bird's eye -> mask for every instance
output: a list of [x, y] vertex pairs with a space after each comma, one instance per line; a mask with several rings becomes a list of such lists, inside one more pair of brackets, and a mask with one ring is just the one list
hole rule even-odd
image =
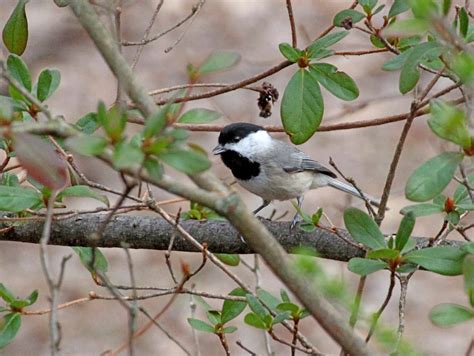
[[237, 141], [241, 139], [241, 137], [240, 136], [236, 136], [235, 138]]

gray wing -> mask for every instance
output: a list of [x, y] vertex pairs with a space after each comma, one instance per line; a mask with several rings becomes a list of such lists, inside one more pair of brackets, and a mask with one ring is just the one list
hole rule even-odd
[[281, 141], [278, 141], [278, 149], [274, 151], [280, 152], [280, 156], [278, 157], [278, 161], [282, 162], [282, 166], [283, 170], [289, 173], [294, 173], [306, 171], [311, 171], [321, 173], [329, 176], [334, 178], [338, 177], [333, 172], [294, 147]]

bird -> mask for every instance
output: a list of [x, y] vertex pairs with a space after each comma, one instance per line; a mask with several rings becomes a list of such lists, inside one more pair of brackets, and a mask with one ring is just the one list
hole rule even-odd
[[[230, 169], [240, 186], [263, 199], [262, 204], [252, 212], [256, 214], [275, 200], [283, 201], [297, 198], [297, 207], [301, 208], [305, 193], [311, 190], [328, 186], [366, 200], [376, 207], [380, 202], [376, 199], [361, 193], [351, 185], [338, 180], [336, 174], [289, 143], [273, 138], [262, 126], [243, 122], [237, 122], [225, 126], [220, 132], [218, 139], [218, 144], [212, 151], [214, 155], [219, 155], [225, 166]], [[297, 212], [290, 226], [291, 229], [302, 219]]]

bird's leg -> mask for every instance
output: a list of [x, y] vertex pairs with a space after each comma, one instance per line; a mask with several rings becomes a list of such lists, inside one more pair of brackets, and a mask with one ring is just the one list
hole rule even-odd
[[263, 199], [262, 205], [258, 207], [258, 208], [253, 211], [254, 216], [255, 215], [264, 208], [269, 205], [271, 201], [270, 201]]
[[[264, 208], [269, 205], [271, 201], [266, 201], [268, 200], [263, 199], [262, 205], [258, 207], [258, 208], [253, 211], [254, 216], [255, 215], [259, 212]], [[238, 235], [241, 241], [246, 244], [246, 242], [242, 235], [238, 234], [240, 235]]]
[[[290, 230], [291, 230], [302, 220], [302, 216], [300, 215], [299, 211], [297, 211], [290, 225]], [[304, 199], [304, 196], [301, 196], [297, 197], [297, 205], [300, 210]]]

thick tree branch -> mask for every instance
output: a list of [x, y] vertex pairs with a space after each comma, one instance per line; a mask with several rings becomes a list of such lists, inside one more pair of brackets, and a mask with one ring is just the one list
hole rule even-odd
[[[100, 214], [90, 213], [54, 222], [51, 229], [50, 244], [66, 246], [85, 246], [114, 247], [121, 248], [125, 241], [131, 248], [139, 249], [167, 250], [171, 237], [175, 232], [175, 228], [162, 219], [149, 216], [138, 216], [120, 215], [114, 216], [104, 231], [103, 238], [98, 241], [91, 241], [90, 237], [107, 218], [107, 214]], [[310, 246], [315, 248], [319, 253], [321, 257], [334, 260], [347, 261], [351, 258], [365, 256], [363, 251], [339, 238], [336, 234], [317, 228], [313, 232], [308, 233], [295, 229], [290, 234], [288, 222], [275, 222], [262, 220], [262, 222], [288, 252], [299, 246]], [[179, 223], [201, 243], [207, 242], [209, 251], [217, 253], [231, 253], [248, 254], [253, 252], [249, 246], [241, 241], [236, 230], [229, 223], [221, 221], [210, 221], [202, 222], [191, 220]], [[0, 241], [39, 243], [43, 224], [41, 221], [34, 221], [15, 226], [4, 233], [0, 234]], [[199, 250], [185, 239], [178, 235], [175, 239], [173, 246], [174, 251], [183, 251], [195, 252]], [[417, 245], [420, 247], [428, 245], [429, 240], [425, 238], [417, 238]], [[343, 230], [338, 231], [350, 239], [349, 234]], [[461, 242], [449, 242], [454, 245]]]

